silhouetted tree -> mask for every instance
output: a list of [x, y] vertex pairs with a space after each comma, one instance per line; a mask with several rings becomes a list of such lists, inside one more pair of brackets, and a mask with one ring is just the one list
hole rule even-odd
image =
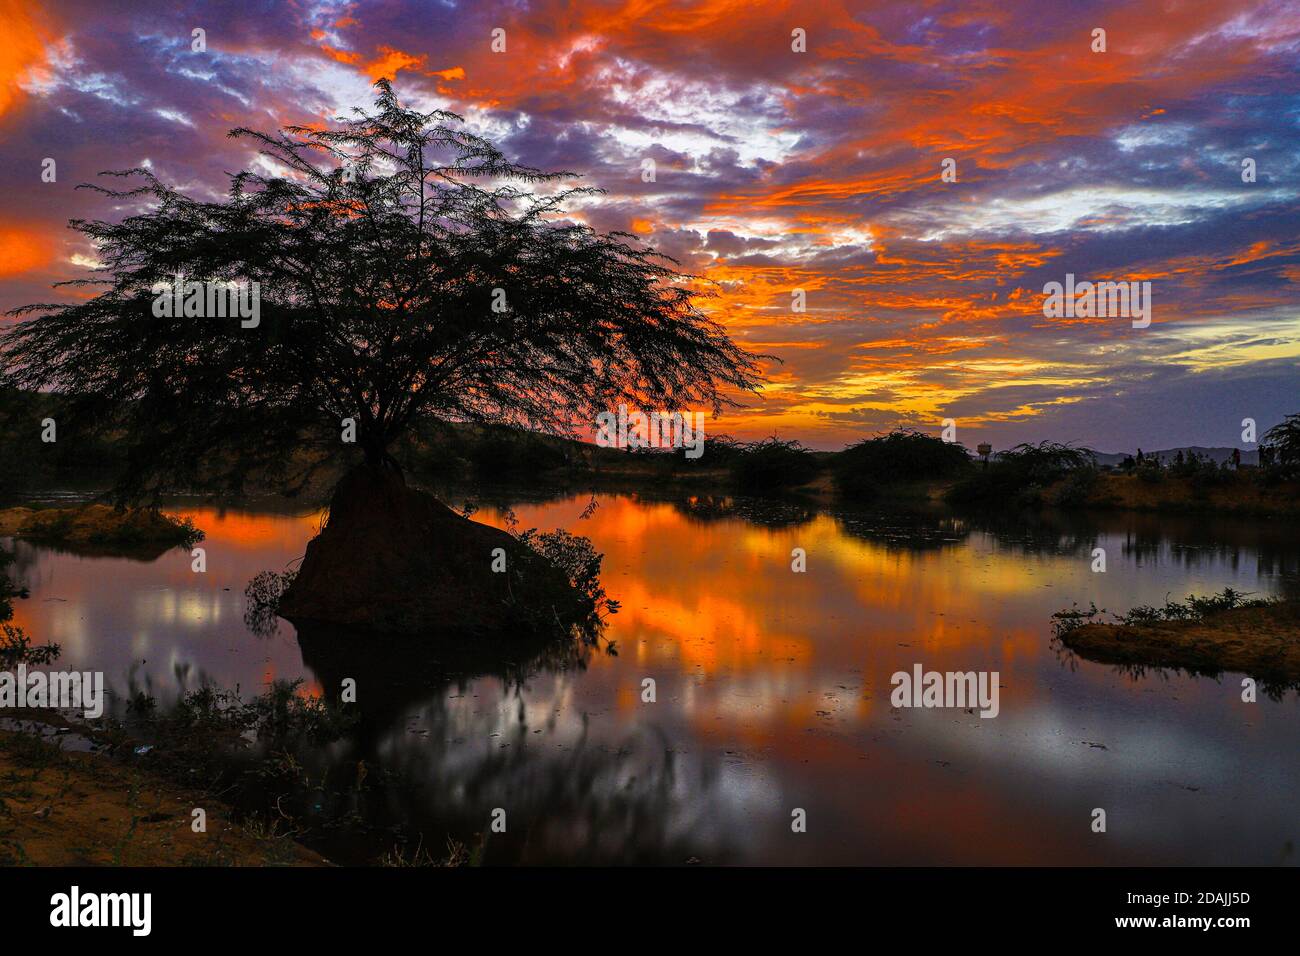
[[[145, 168], [107, 174], [135, 179], [136, 188], [96, 189], [138, 210], [117, 222], [73, 220], [99, 251], [98, 294], [73, 304], [35, 304], [13, 313], [34, 315], [0, 339], [0, 361], [12, 385], [67, 394], [73, 420], [59, 423], [61, 437], [86, 427], [118, 429], [131, 448], [118, 494], [131, 499], [194, 479], [221, 480], [234, 492], [250, 474], [295, 489], [316, 466], [354, 448], [369, 463], [393, 465], [393, 442], [423, 421], [486, 421], [568, 432], [617, 400], [673, 409], [734, 404], [729, 396], [758, 386], [757, 358], [740, 350], [696, 305], [702, 293], [672, 263], [622, 233], [601, 234], [565, 213], [567, 204], [599, 190], [561, 186], [568, 173], [541, 171], [509, 162], [453, 113], [416, 111], [401, 105], [387, 81], [378, 82], [376, 104], [329, 129], [287, 127], [276, 135], [236, 128], [230, 135], [255, 141], [264, 157], [257, 169], [233, 175], [227, 196], [210, 202], [185, 196]], [[187, 283], [244, 283], [246, 306], [258, 288], [257, 318], [161, 315], [178, 275]], [[182, 312], [214, 313], [212, 302], [202, 307], [182, 285]], [[345, 418], [355, 421], [355, 446], [340, 441]]]
[[885, 435], [864, 439], [848, 446], [836, 457], [833, 468], [836, 486], [844, 494], [860, 497], [868, 497], [878, 492], [881, 487], [893, 483], [951, 478], [970, 469], [970, 453], [960, 444], [910, 429], [896, 429]]
[[[1261, 465], [1266, 464], [1284, 478], [1300, 478], [1300, 413], [1286, 416], [1283, 421], [1269, 430], [1264, 436], [1264, 443], [1261, 448]], [[1263, 448], [1268, 448], [1265, 456]]]

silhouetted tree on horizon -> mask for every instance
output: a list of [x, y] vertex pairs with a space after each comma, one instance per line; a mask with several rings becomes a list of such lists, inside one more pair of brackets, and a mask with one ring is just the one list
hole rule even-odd
[[[400, 104], [388, 81], [380, 80], [374, 110], [358, 110], [331, 129], [290, 126], [276, 135], [239, 128], [229, 134], [257, 142], [270, 172], [239, 172], [219, 202], [191, 199], [143, 168], [106, 174], [136, 180], [134, 188], [85, 186], [142, 209], [115, 223], [74, 219], [71, 225], [94, 242], [100, 262], [92, 298], [70, 304], [33, 304], [10, 313], [28, 317], [0, 338], [0, 367], [14, 387], [62, 393], [69, 401], [69, 422], [59, 421], [61, 437], [82, 428], [114, 429], [129, 443], [128, 464], [117, 490], [121, 499], [139, 498], [201, 477], [237, 492], [250, 473], [293, 490], [314, 467], [352, 450], [369, 463], [397, 467], [390, 450], [397, 439], [429, 420], [499, 422], [564, 433], [620, 399], [655, 408], [722, 407], [758, 385], [758, 357], [742, 351], [696, 305], [702, 294], [668, 260], [623, 233], [603, 234], [564, 216], [567, 202], [600, 191], [559, 185], [570, 174], [514, 165], [452, 113], [415, 111]], [[258, 283], [261, 314], [254, 328], [231, 318], [155, 315], [155, 291], [179, 276], [187, 282]], [[342, 420], [355, 420], [355, 447], [339, 439]]]

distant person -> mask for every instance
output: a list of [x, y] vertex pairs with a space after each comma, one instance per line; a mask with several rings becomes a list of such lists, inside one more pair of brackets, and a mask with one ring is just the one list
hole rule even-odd
[[1241, 458], [1241, 453], [1239, 449], [1234, 448], [1232, 454], [1232, 459], [1234, 470], [1238, 470], [1240, 468]]

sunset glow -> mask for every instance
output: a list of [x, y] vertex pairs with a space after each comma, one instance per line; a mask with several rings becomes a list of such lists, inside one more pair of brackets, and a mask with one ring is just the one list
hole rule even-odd
[[[457, 111], [519, 163], [571, 171], [606, 191], [571, 210], [596, 228], [626, 230], [717, 285], [707, 307], [746, 349], [774, 355], [763, 394], [709, 426], [747, 439], [775, 433], [827, 449], [901, 423], [936, 431], [942, 418], [956, 419], [965, 445], [1057, 438], [1105, 449], [1231, 442], [1245, 415], [1270, 425], [1288, 410], [1300, 354], [1298, 209], [1300, 9], [1288, 2], [1167, 0], [1073, 6], [1045, 21], [1032, 3], [665, 3], [643, 0], [574, 5], [543, 0], [520, 8], [448, 3], [419, 7], [382, 3], [200, 4], [185, 12], [131, 12], [70, 1], [37, 10], [6, 0], [0, 55], [0, 118], [7, 208], [0, 216], [0, 308], [75, 294], [50, 284], [84, 276], [95, 255], [65, 222], [127, 212], [76, 186], [103, 170], [143, 165], [200, 196], [224, 189], [225, 173], [256, 163], [249, 143], [224, 137], [236, 125], [321, 124], [371, 98], [370, 82], [388, 76], [414, 105]], [[1043, 286], [1066, 275], [1153, 282], [1154, 322], [1142, 331], [1114, 318], [1043, 318]], [[58, 160], [57, 181], [40, 181], [45, 157]], [[1095, 27], [1107, 30], [1107, 52], [1089, 49]], [[206, 30], [206, 51], [191, 50], [193, 28]], [[791, 311], [794, 289], [805, 290], [807, 311]], [[793, 30], [805, 30], [807, 53], [792, 50]], [[1256, 163], [1257, 181], [1242, 182], [1243, 159]], [[943, 160], [955, 161], [956, 182], [941, 179]], [[505, 30], [506, 50], [492, 50], [493, 29]], [[643, 160], [655, 160], [655, 181], [642, 179]]]

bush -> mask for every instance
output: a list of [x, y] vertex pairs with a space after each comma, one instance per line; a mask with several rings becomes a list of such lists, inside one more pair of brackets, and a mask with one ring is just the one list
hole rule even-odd
[[1288, 416], [1264, 435], [1264, 441], [1261, 445], [1261, 464], [1265, 467], [1268, 478], [1275, 481], [1286, 481], [1300, 479], [1300, 412]]
[[899, 482], [945, 479], [964, 474], [972, 467], [969, 454], [963, 446], [912, 430], [896, 430], [886, 435], [863, 440], [849, 446], [836, 457], [833, 470], [836, 487], [843, 494], [861, 497], [870, 496], [879, 486]]
[[[604, 555], [595, 550], [590, 539], [559, 529], [549, 532], [538, 533], [534, 528], [516, 535], [518, 540], [564, 574], [569, 584], [579, 595], [579, 633], [590, 642], [595, 643], [604, 614], [616, 614], [620, 606], [618, 601], [609, 598], [600, 581], [600, 570]], [[569, 597], [561, 593], [556, 600]]]
[[682, 459], [691, 464], [698, 464], [708, 468], [723, 467], [729, 468], [741, 459], [745, 453], [745, 444], [725, 435], [705, 436], [703, 452], [698, 459]]
[[812, 452], [797, 441], [784, 442], [774, 437], [762, 441], [738, 446], [740, 453], [730, 464], [731, 476], [741, 491], [759, 493], [799, 487], [812, 481], [821, 470]]
[[1222, 466], [1216, 465], [1210, 461], [1205, 461], [1191, 476], [1191, 486], [1194, 493], [1203, 494], [1212, 489], [1224, 487], [1234, 484], [1239, 479], [1239, 473], [1229, 468], [1225, 462]]
[[1147, 484], [1158, 484], [1163, 482], [1166, 476], [1164, 471], [1157, 462], [1145, 462], [1137, 468], [1135, 474], [1141, 481]]
[[1059, 507], [1067, 508], [1072, 507], [1080, 507], [1086, 504], [1097, 482], [1098, 472], [1090, 468], [1079, 468], [1069, 473], [1065, 480], [1052, 496], [1051, 503]]
[[1023, 443], [1001, 454], [984, 469], [978, 470], [954, 485], [947, 494], [948, 501], [955, 504], [1003, 505], [1007, 504], [1032, 505], [1041, 503], [1043, 488], [1071, 476], [1076, 483], [1074, 494], [1092, 479], [1079, 476], [1081, 472], [1095, 473], [1095, 459], [1091, 450], [1048, 441], [1036, 445]]
[[563, 467], [568, 463], [565, 454], [559, 449], [529, 434], [505, 429], [492, 429], [469, 448], [469, 458], [478, 477], [499, 480], [514, 477], [535, 477], [538, 473]]

